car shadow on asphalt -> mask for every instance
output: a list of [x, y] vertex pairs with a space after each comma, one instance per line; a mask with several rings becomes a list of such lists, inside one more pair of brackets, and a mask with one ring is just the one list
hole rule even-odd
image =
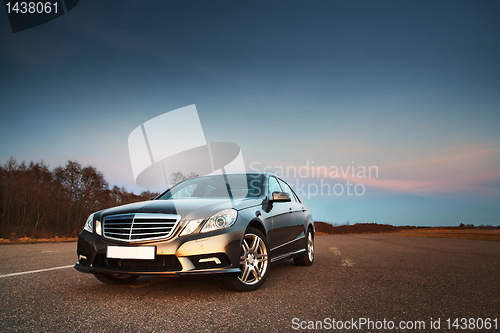
[[[140, 276], [137, 280], [130, 284], [122, 285], [109, 285], [100, 282], [90, 274], [86, 274], [86, 278], [82, 278], [86, 283], [74, 288], [75, 293], [89, 293], [104, 297], [109, 294], [122, 293], [150, 293], [154, 292], [157, 295], [186, 295], [187, 292], [191, 296], [195, 293], [199, 293], [200, 297], [205, 297], [209, 294], [238, 294], [238, 292], [232, 291], [227, 289], [219, 283], [216, 279], [212, 278], [176, 277], [152, 276]], [[295, 271], [299, 267], [294, 265], [293, 260], [288, 260], [272, 266], [266, 281], [262, 287], [254, 292], [264, 291], [278, 284], [277, 280], [281, 280], [283, 277], [292, 276], [291, 272]]]

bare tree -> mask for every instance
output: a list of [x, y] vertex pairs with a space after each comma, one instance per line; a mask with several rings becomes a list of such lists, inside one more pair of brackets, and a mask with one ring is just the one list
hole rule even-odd
[[145, 201], [159, 194], [146, 191], [137, 195], [117, 186], [110, 188], [102, 173], [92, 166], [84, 166], [75, 161], [68, 161], [65, 166], [58, 166], [51, 171], [44, 162], [18, 163], [12, 156], [0, 169], [0, 238], [36, 237], [76, 236], [81, 230], [87, 216], [93, 212], [107, 208], [139, 201]]
[[177, 172], [173, 172], [170, 176], [169, 183], [171, 186], [171, 187], [176, 185], [185, 180], [191, 178], [199, 177], [199, 175], [195, 173], [192, 172], [187, 175], [184, 175], [182, 172], [178, 171]]

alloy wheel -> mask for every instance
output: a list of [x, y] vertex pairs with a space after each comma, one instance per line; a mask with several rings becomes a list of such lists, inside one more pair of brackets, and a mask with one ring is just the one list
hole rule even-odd
[[268, 267], [268, 254], [266, 245], [262, 239], [257, 235], [250, 233], [245, 235], [242, 243], [240, 260], [241, 274], [238, 278], [242, 283], [249, 285], [257, 284], [266, 274]]
[[307, 251], [308, 257], [310, 262], [312, 262], [314, 258], [314, 240], [311, 232], [309, 232], [308, 235]]

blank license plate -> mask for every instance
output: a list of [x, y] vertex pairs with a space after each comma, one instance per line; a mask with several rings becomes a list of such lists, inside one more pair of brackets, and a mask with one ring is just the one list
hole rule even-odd
[[128, 259], [136, 259], [155, 260], [155, 246], [128, 247], [112, 246], [107, 246], [107, 258]]

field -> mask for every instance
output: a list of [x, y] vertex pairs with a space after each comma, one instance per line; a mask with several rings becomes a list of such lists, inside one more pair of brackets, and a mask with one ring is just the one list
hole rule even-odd
[[441, 230], [437, 229], [437, 230], [432, 229], [422, 230], [410, 230], [400, 231], [395, 233], [391, 233], [391, 235], [399, 236], [412, 237], [430, 237], [443, 238], [466, 239], [473, 240], [496, 241], [500, 241], [500, 230], [496, 229], [466, 229], [462, 230], [458, 229], [446, 230], [448, 229]]
[[34, 238], [24, 237], [16, 239], [8, 239], [0, 238], [0, 244], [9, 244], [30, 243], [45, 243], [66, 242], [74, 242], [78, 240], [76, 237], [57, 237], [57, 236], [53, 238]]
[[325, 222], [315, 221], [316, 235], [354, 234], [371, 234], [382, 233], [396, 236], [413, 237], [423, 237], [446, 238], [463, 239], [493, 241], [500, 241], [500, 227], [485, 226], [475, 227], [471, 225], [463, 227], [427, 227], [405, 226], [396, 226], [372, 223], [359, 223], [352, 225], [344, 225], [336, 226]]

